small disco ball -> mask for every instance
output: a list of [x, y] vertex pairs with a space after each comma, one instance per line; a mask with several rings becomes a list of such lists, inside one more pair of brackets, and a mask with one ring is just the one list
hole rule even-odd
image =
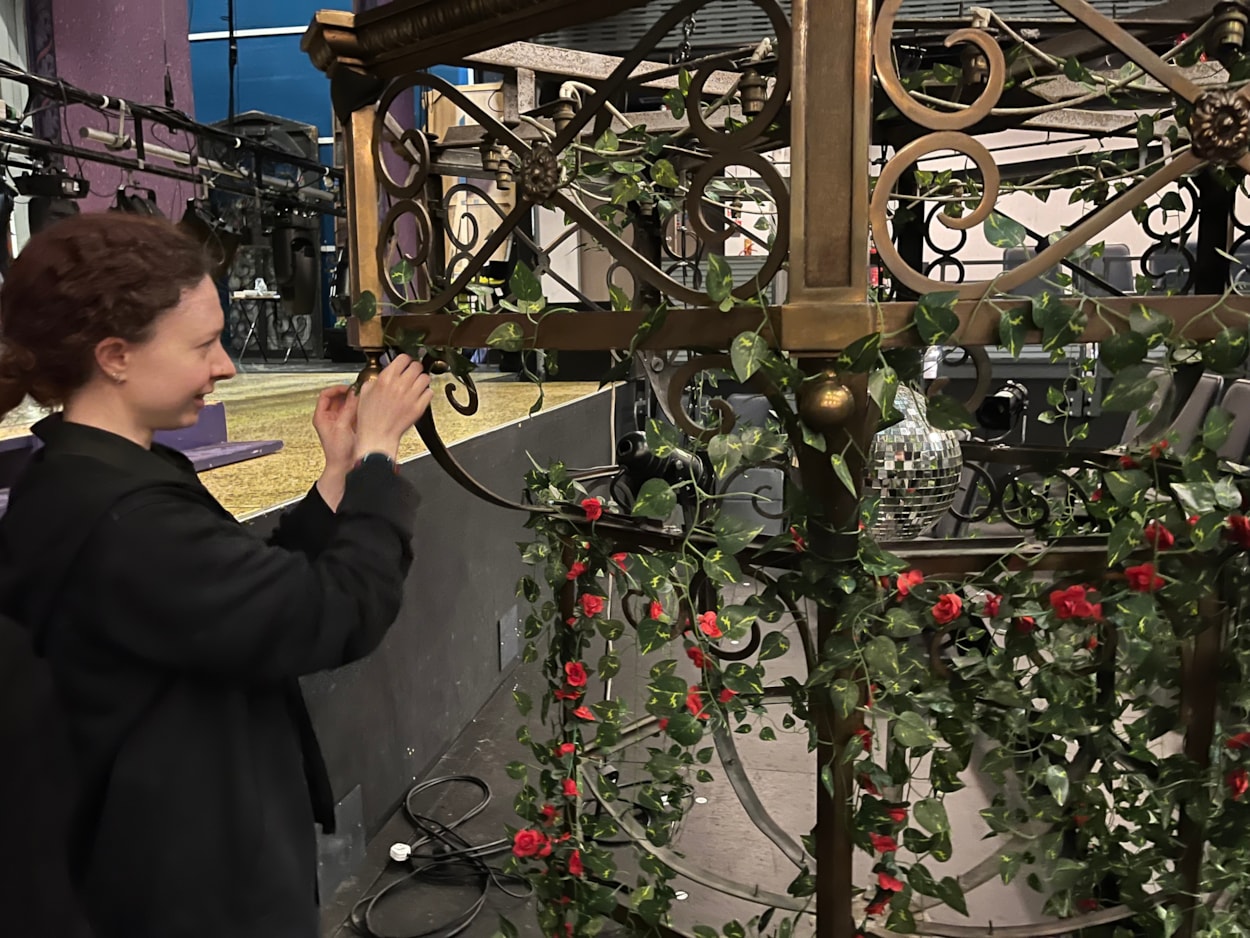
[[876, 519], [871, 529], [873, 536], [887, 540], [911, 539], [920, 536], [937, 522], [952, 504], [958, 488], [963, 465], [960, 443], [955, 433], [930, 427], [927, 419], [925, 398], [909, 387], [899, 386], [894, 407], [904, 416], [901, 421], [877, 433], [873, 440], [867, 460], [865, 496], [879, 498]]

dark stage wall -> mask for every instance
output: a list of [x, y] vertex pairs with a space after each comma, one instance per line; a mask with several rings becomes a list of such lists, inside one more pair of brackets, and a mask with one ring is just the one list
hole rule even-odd
[[[323, 747], [340, 810], [339, 835], [323, 839], [323, 892], [329, 892], [359, 864], [364, 840], [378, 830], [416, 778], [421, 777], [481, 708], [519, 656], [516, 583], [523, 570], [516, 543], [525, 539], [524, 515], [491, 506], [464, 491], [427, 455], [405, 463], [401, 470], [422, 496], [414, 561], [401, 616], [377, 651], [362, 662], [304, 680], [305, 694]], [[453, 455], [479, 481], [503, 497], [521, 501], [524, 475], [532, 467], [527, 452], [541, 465], [558, 458], [571, 467], [599, 466], [613, 461], [609, 416], [612, 398], [606, 391], [452, 446]], [[253, 522], [263, 533], [276, 521], [276, 513]]]

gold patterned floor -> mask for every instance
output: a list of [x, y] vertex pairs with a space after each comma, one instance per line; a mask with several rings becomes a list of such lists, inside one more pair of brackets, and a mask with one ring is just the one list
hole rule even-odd
[[[322, 388], [355, 380], [353, 372], [300, 374], [242, 373], [220, 387], [210, 400], [225, 402], [230, 441], [279, 439], [284, 442], [283, 449], [274, 454], [202, 473], [200, 478], [220, 502], [237, 517], [249, 516], [305, 494], [322, 470], [321, 450], [310, 421], [315, 401]], [[535, 384], [517, 381], [514, 375], [485, 373], [474, 377], [479, 390], [479, 411], [466, 418], [450, 407], [441, 386], [449, 379], [437, 378], [433, 408], [442, 438], [450, 443], [526, 418], [539, 393]], [[595, 383], [555, 382], [544, 385], [544, 409], [579, 399], [598, 390]], [[0, 439], [25, 432], [42, 414], [25, 407], [0, 422]], [[409, 432], [401, 445], [400, 458], [408, 459], [426, 450], [414, 430]]]

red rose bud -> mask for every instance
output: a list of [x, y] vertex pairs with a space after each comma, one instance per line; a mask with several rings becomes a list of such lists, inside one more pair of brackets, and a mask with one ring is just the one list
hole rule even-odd
[[542, 832], [530, 829], [524, 829], [517, 832], [514, 836], [512, 851], [516, 857], [526, 858], [540, 855], [544, 846], [547, 846], [549, 851], [548, 838]]
[[1088, 639], [1085, 645], [1086, 650], [1094, 651], [1101, 644], [1099, 639], [1095, 634]]
[[736, 696], [736, 692], [728, 688], [724, 688], [720, 692], [717, 699], [721, 704], [725, 704], [731, 701]]
[[864, 753], [870, 752], [872, 748], [873, 734], [867, 727], [860, 727], [854, 731], [853, 736], [860, 740]]
[[806, 551], [806, 544], [805, 540], [800, 534], [797, 528], [792, 525], [789, 530], [796, 550], [799, 551]]
[[1193, 527], [1197, 525], [1200, 519], [1198, 515], [1192, 515], [1187, 518], [1187, 522], [1189, 526]]
[[1126, 568], [1125, 573], [1130, 589], [1139, 592], [1152, 592], [1162, 587], [1165, 581], [1155, 573], [1155, 566], [1151, 563], [1147, 562], [1133, 567]]
[[697, 646], [693, 646], [686, 649], [687, 655], [697, 668], [703, 669], [707, 663], [706, 657], [702, 650]]
[[900, 806], [893, 806], [888, 809], [888, 815], [891, 820], [896, 823], [902, 823], [906, 821], [908, 816], [907, 808]]
[[567, 683], [574, 687], [584, 687], [587, 682], [587, 673], [583, 664], [579, 662], [567, 662], [564, 667]]
[[1157, 521], [1152, 520], [1146, 526], [1143, 532], [1144, 540], [1157, 550], [1167, 550], [1175, 544], [1175, 538], [1171, 531]]
[[1241, 732], [1228, 738], [1225, 744], [1226, 748], [1231, 751], [1238, 751], [1250, 749], [1250, 732]]
[[1227, 519], [1227, 532], [1230, 539], [1236, 544], [1244, 549], [1250, 549], [1250, 518], [1239, 514], [1232, 514]]
[[908, 596], [912, 588], [924, 582], [924, 577], [922, 572], [914, 569], [905, 572], [897, 578], [896, 584], [898, 595], [904, 597]]
[[648, 614], [648, 618], [655, 620], [660, 619], [664, 614], [663, 605], [657, 601], [651, 601], [649, 607]]
[[567, 685], [554, 691], [554, 697], [559, 700], [578, 700], [582, 695], [582, 691], [575, 689]]
[[1130, 456], [1126, 455], [1119, 456], [1119, 463], [1122, 468], [1129, 469], [1138, 468], [1139, 464]]
[[876, 916], [883, 913], [890, 903], [890, 897], [888, 894], [882, 898], [876, 900], [866, 907], [865, 914], [870, 917]]
[[931, 609], [931, 613], [935, 621], [939, 624], [947, 624], [955, 620], [960, 615], [962, 608], [962, 599], [957, 595], [950, 592], [941, 596], [938, 601]]
[[611, 555], [611, 560], [624, 572], [626, 568], [626, 561], [628, 554], [622, 552]]
[[885, 871], [881, 871], [877, 873], [879, 887], [883, 890], [891, 892], [900, 892], [904, 890], [904, 884], [899, 880]]
[[578, 786], [575, 780], [570, 778], [563, 779], [562, 792], [567, 797], [577, 797], [579, 794]]
[[576, 751], [576, 745], [570, 742], [565, 742], [556, 747], [555, 751], [557, 755], [562, 757], [572, 754]]
[[1084, 912], [1093, 912], [1098, 910], [1100, 906], [1099, 900], [1092, 898], [1087, 898], [1078, 900], [1077, 905], [1080, 910]]
[[1036, 622], [1033, 616], [1021, 616], [1014, 620], [1014, 626], [1017, 632], [1024, 634], [1028, 634], [1032, 632], [1036, 629]]
[[1000, 612], [1002, 597], [996, 594], [990, 594], [985, 599], [984, 612], [984, 616], [991, 618], [996, 617]]
[[1090, 817], [1086, 815], [1073, 815], [1073, 822], [1078, 828], [1084, 826], [1090, 819]]
[[568, 861], [568, 870], [571, 875], [581, 877], [584, 873], [584, 869], [581, 857], [579, 851], [575, 850], [570, 855]]
[[893, 837], [876, 833], [870, 833], [869, 838], [873, 848], [876, 852], [884, 854], [897, 851], [898, 845]]
[[691, 685], [688, 691], [686, 702], [686, 706], [689, 712], [698, 719], [706, 720], [710, 717], [705, 711], [700, 688], [696, 685]]
[[542, 823], [549, 825], [553, 823], [558, 814], [558, 810], [551, 804], [545, 804], [541, 810]]
[[868, 793], [875, 796], [879, 796], [880, 792], [867, 774], [860, 774], [857, 778], [857, 784]]
[[1150, 457], [1156, 460], [1162, 457], [1163, 453], [1168, 447], [1168, 441], [1164, 439], [1157, 442], [1150, 447]]
[[1096, 503], [1101, 501], [1103, 496], [1103, 490], [1100, 488], [1093, 491], [1090, 496], [1090, 501]]
[[708, 638], [715, 639], [722, 637], [723, 633], [718, 625], [718, 617], [715, 611], [702, 612], [698, 617], [698, 624], [700, 629]]
[[576, 579], [584, 573], [586, 572], [587, 568], [583, 562], [577, 561], [572, 564], [566, 576], [567, 579], [571, 581]]
[[596, 719], [592, 710], [588, 707], [584, 705], [573, 710], [573, 715], [581, 719], [589, 721], [593, 721]]
[[581, 506], [585, 513], [587, 519], [593, 522], [599, 519], [603, 513], [603, 507], [601, 502], [596, 498], [588, 498], [581, 501]]
[[1226, 779], [1232, 799], [1239, 802], [1250, 788], [1250, 772], [1245, 768], [1237, 768], [1228, 775]]
[[657, 721], [657, 725], [661, 731], [666, 731], [669, 724], [669, 718], [659, 718]]

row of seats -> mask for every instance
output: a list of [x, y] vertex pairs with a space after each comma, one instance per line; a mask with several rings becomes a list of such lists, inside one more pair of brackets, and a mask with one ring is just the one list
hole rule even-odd
[[1163, 368], [1154, 368], [1149, 375], [1159, 384], [1150, 409], [1155, 415], [1143, 423], [1135, 413], [1129, 417], [1121, 438], [1121, 447], [1132, 448], [1148, 445], [1166, 437], [1177, 456], [1186, 453], [1201, 434], [1205, 418], [1212, 408], [1218, 406], [1232, 415], [1232, 427], [1228, 438], [1218, 451], [1220, 458], [1244, 465], [1250, 452], [1250, 379], [1226, 380], [1219, 375], [1195, 370], [1188, 375], [1184, 369], [1173, 372]]

